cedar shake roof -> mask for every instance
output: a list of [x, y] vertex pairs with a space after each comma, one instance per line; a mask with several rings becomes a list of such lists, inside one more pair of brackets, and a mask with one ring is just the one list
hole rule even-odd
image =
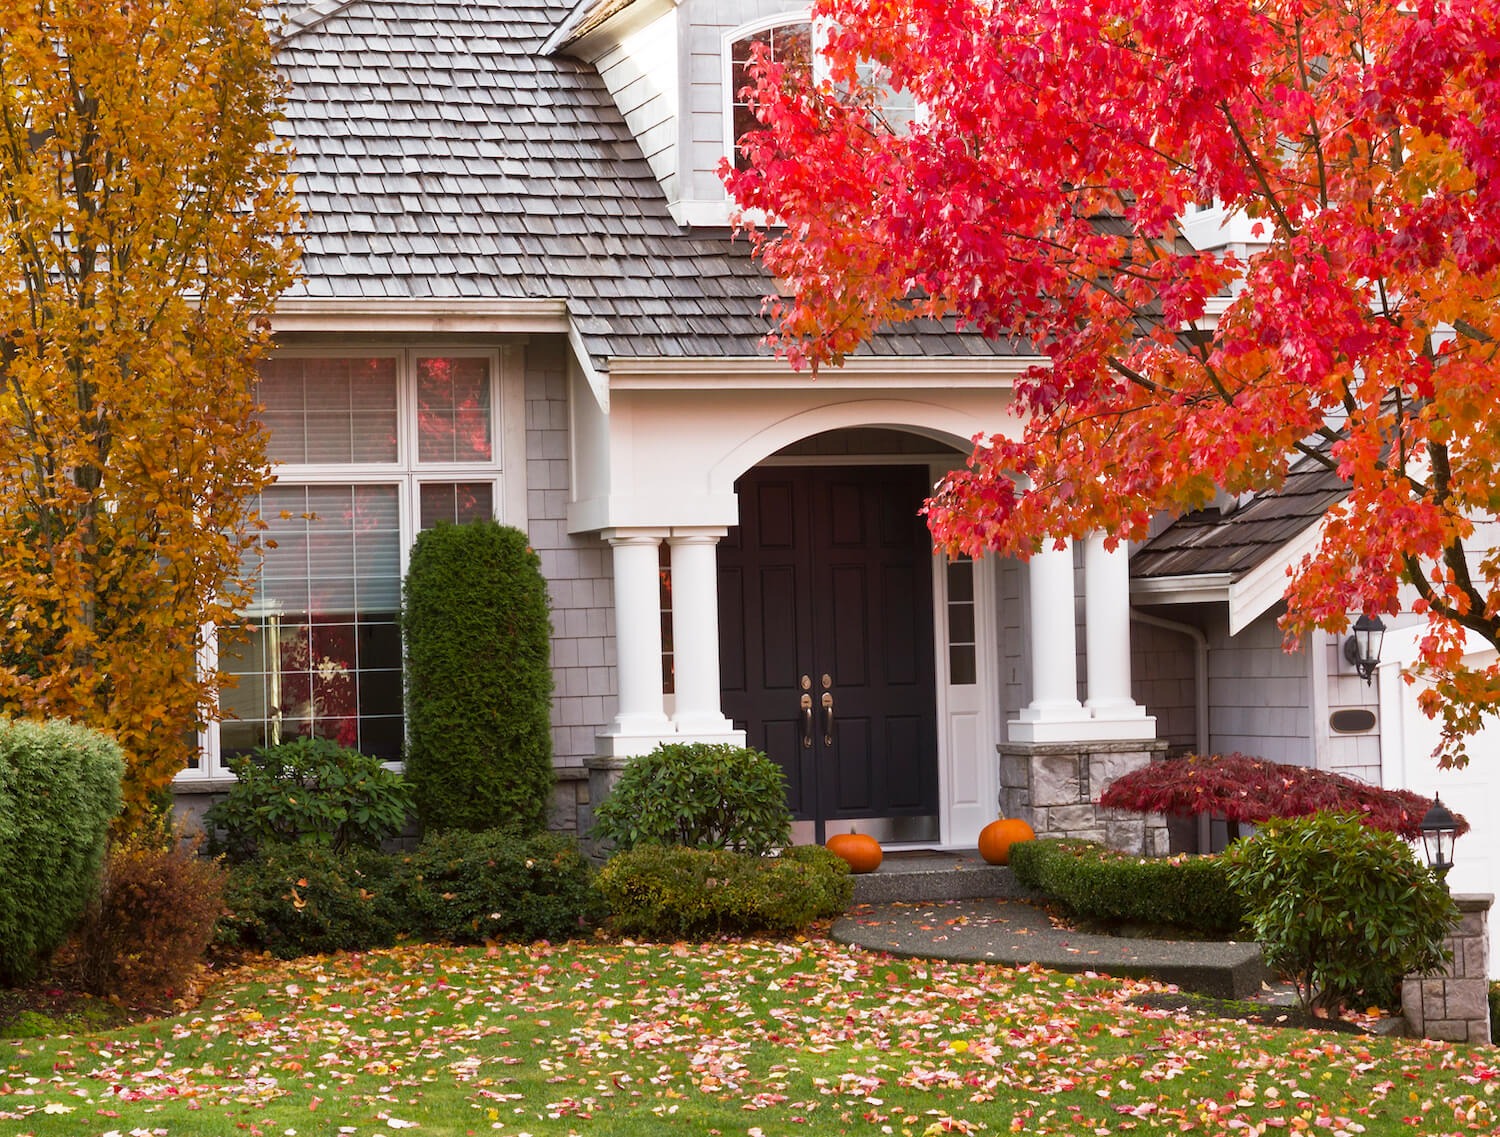
[[[540, 47], [576, 6], [575, 0], [455, 0], [449, 3], [390, 0], [321, 0], [311, 6], [285, 6], [279, 65], [291, 84], [283, 129], [296, 149], [295, 167], [305, 218], [303, 281], [290, 296], [353, 299], [527, 298], [563, 299], [591, 360], [602, 371], [610, 358], [751, 356], [768, 354], [758, 342], [770, 326], [760, 307], [770, 282], [750, 256], [747, 239], [731, 242], [723, 231], [684, 231], [670, 216], [664, 195], [603, 82], [591, 65], [562, 55], [541, 56]], [[1012, 353], [1012, 347], [931, 323], [878, 338], [868, 354], [984, 357]]]
[[1206, 508], [1184, 515], [1134, 551], [1129, 562], [1132, 578], [1157, 578], [1226, 573], [1240, 576], [1271, 558], [1284, 544], [1314, 524], [1331, 506], [1345, 497], [1349, 488], [1337, 475], [1309, 456], [1294, 463], [1280, 492], [1261, 494], [1225, 515], [1217, 508]]

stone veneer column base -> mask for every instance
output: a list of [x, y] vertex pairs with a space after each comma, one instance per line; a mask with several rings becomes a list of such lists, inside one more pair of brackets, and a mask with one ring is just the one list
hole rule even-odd
[[1488, 913], [1494, 900], [1493, 894], [1457, 894], [1453, 898], [1460, 912], [1460, 921], [1447, 938], [1454, 959], [1443, 972], [1405, 977], [1402, 984], [1402, 1013], [1415, 1037], [1489, 1045], [1491, 1036], [1488, 996], [1488, 972], [1489, 940], [1487, 926]]
[[1025, 819], [1040, 837], [1064, 837], [1096, 841], [1118, 850], [1149, 856], [1166, 856], [1170, 849], [1165, 817], [1102, 809], [1095, 804], [1102, 791], [1117, 778], [1164, 756], [1168, 743], [1155, 739], [1032, 743], [1014, 742], [1000, 743], [1000, 814]]

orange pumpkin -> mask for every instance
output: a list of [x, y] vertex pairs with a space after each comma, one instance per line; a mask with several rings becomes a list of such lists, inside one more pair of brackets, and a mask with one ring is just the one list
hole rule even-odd
[[979, 837], [978, 848], [982, 857], [988, 864], [1008, 865], [1011, 845], [1016, 842], [1033, 840], [1035, 836], [1033, 829], [1027, 822], [1018, 818], [1001, 818], [985, 826]]
[[883, 859], [883, 851], [879, 843], [868, 834], [860, 834], [852, 831], [846, 834], [836, 834], [828, 839], [826, 846], [831, 852], [845, 860], [850, 865], [850, 871], [857, 874], [871, 872], [878, 868]]

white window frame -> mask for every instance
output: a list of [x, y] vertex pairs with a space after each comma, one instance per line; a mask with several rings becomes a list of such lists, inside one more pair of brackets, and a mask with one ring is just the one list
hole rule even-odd
[[[286, 347], [272, 357], [353, 359], [392, 358], [396, 360], [396, 459], [390, 462], [310, 463], [273, 463], [275, 482], [290, 485], [395, 485], [398, 492], [399, 542], [399, 571], [404, 581], [420, 520], [419, 487], [425, 483], [490, 483], [494, 518], [507, 524], [524, 525], [524, 393], [512, 374], [511, 352], [499, 347], [478, 347], [438, 343], [427, 345]], [[431, 357], [488, 359], [490, 365], [490, 462], [418, 462], [417, 360]], [[199, 735], [198, 768], [179, 771], [174, 783], [187, 788], [234, 780], [223, 762], [219, 719], [215, 717]], [[214, 629], [206, 628], [200, 658], [205, 668], [218, 664], [218, 645]]]

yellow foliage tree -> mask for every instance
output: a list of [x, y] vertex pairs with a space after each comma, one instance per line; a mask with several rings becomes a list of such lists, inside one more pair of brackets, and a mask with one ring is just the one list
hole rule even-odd
[[241, 564], [258, 492], [269, 479], [264, 436], [254, 417], [254, 363], [267, 342], [270, 305], [296, 277], [295, 206], [286, 149], [276, 136], [282, 92], [258, 6], [230, 0], [0, 0], [0, 471], [0, 707], [6, 714], [71, 718], [114, 733], [127, 755], [125, 827], [135, 824], [193, 753], [195, 728], [212, 707], [219, 677], [200, 667], [202, 628], [233, 622], [233, 606], [244, 594]]

